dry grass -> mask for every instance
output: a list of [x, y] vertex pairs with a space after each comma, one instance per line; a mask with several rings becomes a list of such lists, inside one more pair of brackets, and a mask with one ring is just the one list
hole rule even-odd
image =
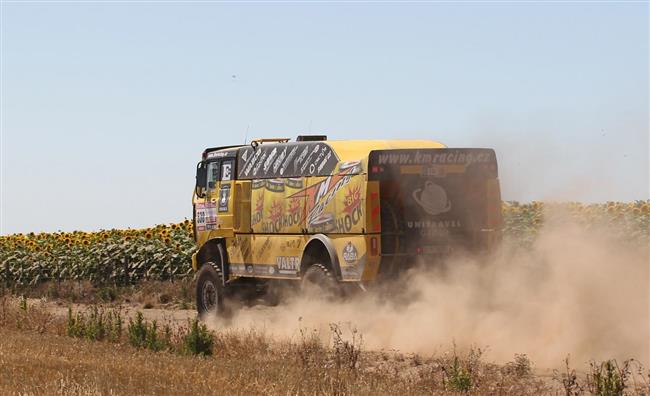
[[[519, 355], [510, 363], [503, 365], [490, 364], [482, 359], [482, 351], [476, 347], [465, 352], [453, 351], [437, 356], [404, 355], [396, 352], [364, 352], [361, 334], [344, 332], [336, 325], [332, 325], [330, 342], [323, 344], [321, 334], [303, 328], [294, 339], [275, 339], [256, 329], [222, 331], [211, 335], [214, 343], [213, 355], [209, 357], [189, 356], [170, 349], [157, 352], [131, 346], [125, 336], [116, 340], [95, 341], [66, 336], [65, 320], [52, 315], [43, 303], [29, 304], [26, 299], [3, 297], [0, 301], [0, 395], [34, 394], [75, 395], [194, 394], [434, 394], [511, 394], [516, 395], [565, 394], [566, 386], [560, 380], [535, 375], [531, 362], [524, 356]], [[626, 387], [627, 394], [648, 394], [646, 382], [639, 387]], [[578, 376], [575, 380], [584, 391], [590, 390], [588, 376]]]
[[[409, 367], [388, 364], [384, 368], [376, 366], [369, 370], [349, 370], [329, 365], [326, 349], [318, 350], [314, 365], [303, 366], [297, 356], [301, 352], [299, 348], [269, 344], [257, 334], [230, 335], [222, 338], [222, 350], [213, 358], [199, 358], [134, 349], [126, 345], [87, 341], [50, 334], [39, 334], [3, 328], [0, 332], [0, 393], [4, 395], [17, 394], [236, 394], [347, 394], [446, 393], [451, 389], [446, 389], [436, 372], [436, 364], [423, 364], [424, 369], [409, 371]], [[518, 394], [535, 394], [544, 389], [538, 386], [527, 386], [516, 390]], [[496, 381], [489, 388], [481, 386], [475, 390], [510, 392]], [[235, 339], [239, 341], [232, 344], [224, 344]]]

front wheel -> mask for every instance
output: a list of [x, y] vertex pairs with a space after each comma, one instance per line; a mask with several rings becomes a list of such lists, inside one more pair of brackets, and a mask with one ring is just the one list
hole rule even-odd
[[200, 269], [197, 274], [196, 291], [196, 298], [198, 314], [202, 316], [206, 314], [222, 314], [224, 310], [223, 282], [220, 270], [216, 269], [213, 263], [207, 261]]

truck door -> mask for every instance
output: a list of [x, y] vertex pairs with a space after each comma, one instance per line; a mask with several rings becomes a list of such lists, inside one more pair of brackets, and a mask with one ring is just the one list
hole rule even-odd
[[233, 158], [220, 159], [208, 161], [205, 165], [206, 179], [204, 196], [195, 197], [195, 227], [198, 239], [204, 242], [208, 239], [221, 236], [232, 236], [233, 222], [233, 207], [234, 195], [233, 180], [235, 162]]
[[204, 243], [209, 237], [209, 233], [218, 228], [217, 227], [216, 192], [219, 188], [218, 184], [219, 180], [220, 165], [220, 161], [210, 161], [201, 166], [205, 167], [204, 179], [205, 187], [200, 193], [195, 196], [194, 207], [195, 230], [197, 238], [200, 243]]

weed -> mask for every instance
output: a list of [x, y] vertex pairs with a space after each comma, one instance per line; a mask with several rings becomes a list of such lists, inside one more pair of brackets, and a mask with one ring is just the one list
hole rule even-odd
[[182, 337], [182, 350], [185, 354], [207, 356], [212, 355], [213, 351], [213, 344], [214, 342], [213, 335], [207, 328], [205, 324], [199, 323], [198, 318], [188, 322], [189, 331]]
[[106, 311], [102, 307], [92, 306], [88, 312], [79, 312], [73, 313], [72, 308], [69, 306], [66, 327], [66, 332], [69, 337], [84, 338], [95, 341], [108, 340], [112, 342], [116, 342], [120, 341], [122, 332], [122, 317], [119, 311], [112, 310]]
[[561, 374], [555, 369], [553, 378], [560, 383], [561, 383], [564, 390], [566, 396], [576, 396], [582, 394], [584, 390], [583, 386], [579, 383], [577, 375], [575, 370], [570, 368], [569, 357], [567, 356], [564, 361], [565, 365], [565, 372]]
[[623, 366], [619, 367], [617, 360], [607, 360], [600, 363], [593, 361], [590, 362], [590, 371], [587, 377], [587, 389], [593, 394], [601, 396], [616, 396], [623, 395], [628, 380], [631, 374], [630, 367], [631, 360], [627, 360], [623, 362]]
[[307, 330], [306, 328], [300, 327], [300, 336], [298, 344], [295, 347], [296, 356], [303, 370], [309, 369], [309, 368], [322, 365], [326, 352], [325, 348], [322, 343], [318, 333], [316, 330]]
[[333, 344], [334, 363], [337, 369], [345, 368], [348, 369], [355, 369], [357, 366], [361, 352], [361, 348], [363, 343], [363, 338], [355, 327], [351, 329], [352, 339], [349, 341], [342, 338], [342, 330], [338, 324], [330, 323], [330, 329], [332, 334]]
[[503, 368], [504, 374], [522, 378], [529, 377], [532, 375], [532, 365], [527, 355], [523, 354], [514, 354], [514, 360], [505, 364]]
[[472, 384], [472, 380], [471, 375], [467, 370], [460, 365], [460, 360], [458, 356], [454, 356], [453, 360], [453, 364], [450, 371], [446, 372], [448, 377], [448, 382], [452, 389], [457, 391], [464, 392], [468, 392], [471, 388]]
[[471, 348], [466, 359], [462, 359], [458, 356], [455, 343], [453, 345], [453, 354], [451, 361], [444, 359], [438, 359], [438, 364], [443, 375], [443, 386], [447, 389], [458, 392], [467, 393], [474, 388], [478, 388], [480, 384], [478, 380], [478, 371], [481, 364], [481, 358], [483, 351], [479, 348]]
[[127, 328], [127, 332], [129, 344], [135, 347], [140, 348], [145, 347], [146, 343], [148, 330], [147, 325], [144, 320], [143, 314], [141, 312], [137, 312], [134, 320], [130, 318], [129, 323]]

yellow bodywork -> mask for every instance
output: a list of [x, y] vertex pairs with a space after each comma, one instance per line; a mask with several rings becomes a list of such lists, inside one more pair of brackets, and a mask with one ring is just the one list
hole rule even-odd
[[[208, 229], [196, 231], [196, 237], [199, 248], [209, 241], [218, 238], [224, 240], [228, 258], [230, 277], [263, 277], [285, 279], [298, 279], [300, 275], [300, 264], [306, 244], [314, 234], [325, 234], [336, 250], [342, 281], [362, 281], [373, 280], [377, 274], [380, 260], [380, 225], [378, 187], [377, 182], [369, 182], [367, 176], [367, 162], [370, 151], [407, 148], [446, 148], [442, 143], [426, 140], [354, 140], [320, 142], [329, 146], [336, 154], [338, 162], [330, 175], [221, 181], [203, 197], [193, 196], [194, 205], [202, 210], [213, 221]], [[227, 209], [217, 213], [219, 194], [225, 183], [230, 193]], [[192, 266], [197, 271], [197, 259], [195, 254], [192, 258]]]

